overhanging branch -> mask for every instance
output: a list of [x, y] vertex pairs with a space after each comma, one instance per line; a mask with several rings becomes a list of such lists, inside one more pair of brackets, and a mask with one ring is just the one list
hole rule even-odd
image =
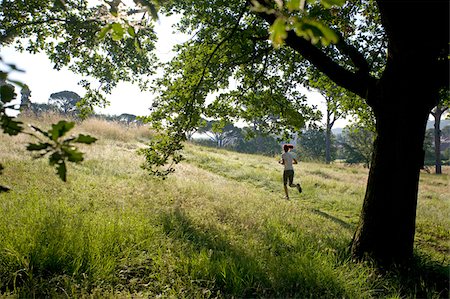
[[[342, 36], [338, 33], [339, 41], [336, 46], [341, 53], [349, 57], [353, 62], [358, 71], [355, 72], [349, 71], [334, 61], [320, 49], [304, 38], [298, 36], [292, 31], [288, 31], [285, 41], [286, 45], [290, 47], [301, 55], [338, 85], [366, 99], [369, 87], [373, 86], [375, 79], [369, 75], [369, 66], [363, 55], [354, 47], [346, 43]], [[271, 25], [276, 19], [276, 15], [259, 12], [257, 14]]]
[[347, 43], [341, 33], [335, 31], [335, 32], [338, 36], [339, 40], [336, 46], [341, 53], [349, 57], [352, 61], [357, 69], [358, 69], [356, 73], [365, 74], [369, 74], [370, 68], [368, 63], [364, 56], [353, 46]]
[[327, 55], [317, 47], [311, 44], [311, 42], [301, 37], [297, 36], [294, 32], [290, 31], [285, 41], [287, 45], [299, 53], [316, 67], [338, 85], [364, 98], [367, 98], [367, 91], [369, 87], [369, 81], [374, 79], [370, 77], [368, 70], [361, 61], [358, 61], [359, 66], [363, 68], [354, 73], [348, 70], [347, 70], [334, 61]]

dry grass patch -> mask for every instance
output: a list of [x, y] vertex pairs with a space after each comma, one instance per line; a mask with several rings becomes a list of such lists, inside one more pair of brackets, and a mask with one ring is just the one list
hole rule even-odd
[[117, 141], [127, 142], [134, 141], [145, 141], [151, 138], [152, 133], [149, 127], [145, 125], [125, 125], [120, 123], [114, 122], [110, 122], [103, 120], [95, 118], [89, 118], [81, 123], [77, 130], [87, 132], [100, 139], [109, 139]]

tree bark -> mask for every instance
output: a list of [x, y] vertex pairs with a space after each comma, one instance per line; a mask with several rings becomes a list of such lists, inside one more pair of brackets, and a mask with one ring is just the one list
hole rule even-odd
[[437, 91], [431, 80], [425, 80], [412, 69], [422, 69], [426, 64], [414, 64], [398, 66], [396, 61], [390, 60], [385, 72], [376, 89], [369, 95], [377, 105], [373, 107], [376, 118], [377, 137], [374, 144], [374, 148], [367, 186], [359, 224], [352, 243], [352, 252], [355, 257], [362, 258], [369, 256], [382, 264], [401, 263], [409, 261], [413, 254], [417, 200], [420, 170], [423, 166], [424, 154], [423, 146], [427, 120], [435, 101], [423, 99], [438, 98]]
[[397, 118], [379, 120], [377, 125], [378, 135], [374, 145], [374, 150], [360, 222], [353, 241], [352, 249], [354, 256], [362, 258], [367, 255], [382, 263], [403, 262], [412, 257], [414, 236], [419, 176], [420, 169], [423, 161], [423, 152], [422, 148], [425, 130], [426, 112], [414, 119], [414, 126], [418, 129], [412, 133], [405, 134], [404, 130], [400, 135], [398, 129], [403, 127], [402, 120]]
[[[359, 224], [352, 243], [352, 252], [355, 257], [363, 257], [367, 255], [383, 264], [408, 262], [413, 254], [417, 200], [420, 170], [423, 165], [424, 154], [423, 145], [427, 119], [431, 109], [437, 105], [439, 87], [448, 86], [448, 61], [443, 57], [448, 49], [448, 1], [424, 2], [377, 0], [383, 23], [389, 40], [387, 64], [382, 76], [374, 88], [368, 91], [366, 100], [373, 109], [376, 119], [377, 137], [374, 144], [374, 152]], [[430, 25], [415, 31], [409, 26], [418, 20]], [[441, 28], [446, 32], [443, 39], [438, 31], [428, 30]], [[427, 36], [427, 40], [420, 40], [422, 36]]]

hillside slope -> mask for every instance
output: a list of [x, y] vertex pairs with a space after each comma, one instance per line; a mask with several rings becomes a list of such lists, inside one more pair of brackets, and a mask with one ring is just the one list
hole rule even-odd
[[166, 297], [214, 298], [231, 297], [364, 298], [392, 296], [443, 297], [448, 295], [449, 235], [450, 231], [448, 173], [439, 177], [423, 173], [421, 177], [417, 225], [417, 262], [405, 277], [391, 272], [384, 276], [367, 263], [352, 262], [347, 249], [357, 222], [368, 171], [362, 167], [300, 163], [296, 171], [304, 190], [301, 195], [292, 190], [291, 202], [284, 200], [281, 182], [281, 170], [276, 158], [240, 154], [186, 144], [186, 162], [178, 166], [174, 175], [163, 181], [153, 179], [140, 168], [143, 158], [135, 154], [146, 134], [139, 128], [124, 128], [114, 124], [85, 122], [77, 130], [100, 137], [95, 145], [83, 147], [87, 158], [81, 165], [69, 166], [67, 183], [61, 183], [46, 161], [33, 160], [25, 150], [27, 136], [9, 137], [0, 134], [1, 163], [6, 167], [0, 181], [13, 190], [0, 196], [0, 294], [24, 298], [36, 297], [143, 298], [159, 296]]

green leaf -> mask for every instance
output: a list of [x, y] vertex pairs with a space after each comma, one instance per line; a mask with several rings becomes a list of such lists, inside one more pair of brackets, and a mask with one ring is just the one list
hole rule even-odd
[[73, 122], [69, 122], [62, 120], [56, 124], [52, 124], [52, 128], [49, 132], [50, 136], [53, 141], [57, 141], [58, 139], [59, 138], [63, 136], [75, 126], [75, 123]]
[[118, 16], [118, 7], [121, 1], [119, 0], [112, 0], [110, 1], [104, 1], [107, 2], [109, 6], [110, 4], [110, 10], [109, 10], [112, 15], [116, 17]]
[[59, 163], [58, 163], [56, 167], [58, 176], [60, 177], [62, 181], [66, 182], [67, 180], [67, 170], [66, 165], [64, 161], [63, 161]]
[[100, 30], [98, 34], [98, 38], [101, 40], [105, 38], [107, 33], [112, 29], [112, 25], [110, 24], [107, 25]]
[[142, 48], [140, 44], [140, 42], [138, 38], [135, 38], [134, 41], [134, 45], [137, 52], [140, 53], [142, 52]]
[[98, 140], [96, 139], [98, 138], [93, 137], [89, 135], [85, 135], [81, 134], [74, 139], [74, 142], [86, 144], [91, 144]]
[[0, 98], [1, 102], [6, 103], [7, 103], [13, 100], [16, 96], [15, 91], [13, 86], [9, 84], [5, 84], [0, 86]]
[[132, 37], [135, 37], [136, 35], [135, 30], [133, 26], [128, 26], [127, 30], [128, 34]]
[[3, 130], [5, 134], [7, 134], [11, 136], [17, 135], [23, 131], [23, 127], [21, 127], [22, 122], [17, 121], [13, 120], [14, 119], [10, 117], [5, 114], [3, 114], [0, 119], [0, 126]]
[[284, 42], [287, 36], [285, 19], [278, 17], [275, 21], [270, 27], [269, 31], [270, 33], [270, 39], [273, 43], [276, 48], [280, 47]]
[[329, 8], [333, 6], [343, 6], [345, 4], [346, 0], [321, 0], [321, 4], [326, 8]]
[[31, 143], [25, 148], [29, 151], [40, 151], [49, 148], [51, 148], [51, 145], [48, 143]]
[[67, 9], [66, 5], [65, 0], [55, 0], [54, 3], [54, 7], [58, 9], [66, 10]]
[[[156, 20], [158, 20], [158, 14], [156, 6], [151, 4], [151, 2], [147, 7], [149, 10], [151, 14], [153, 19]], [[147, 0], [146, 2], [148, 2]]]
[[83, 153], [79, 152], [76, 148], [65, 146], [67, 147], [62, 147], [62, 151], [63, 151], [68, 160], [68, 161], [77, 163], [83, 161]]
[[143, 6], [147, 8], [151, 15], [154, 20], [157, 20], [158, 18], [157, 10], [158, 10], [157, 6], [151, 2], [147, 0], [134, 0], [134, 2]]
[[112, 33], [112, 39], [115, 41], [119, 41], [123, 38], [125, 31], [124, 33], [124, 29], [120, 23], [114, 23], [111, 25]]
[[314, 44], [321, 42], [323, 46], [327, 46], [331, 43], [338, 43], [338, 37], [335, 32], [325, 25], [320, 22], [316, 20], [307, 19], [303, 19], [298, 21], [294, 25], [294, 30], [297, 35], [305, 38], [309, 40]]
[[339, 40], [339, 38], [337, 34], [327, 26], [323, 25], [320, 29], [322, 31], [324, 39], [322, 39], [322, 43], [324, 46], [328, 46], [331, 43], [336, 44]]
[[20, 69], [14, 64], [5, 64], [7, 65], [13, 70], [19, 72], [25, 72], [24, 70]]
[[11, 83], [12, 83], [22, 88], [23, 88], [27, 85], [22, 82], [15, 80], [8, 79], [10, 80], [7, 80]]

